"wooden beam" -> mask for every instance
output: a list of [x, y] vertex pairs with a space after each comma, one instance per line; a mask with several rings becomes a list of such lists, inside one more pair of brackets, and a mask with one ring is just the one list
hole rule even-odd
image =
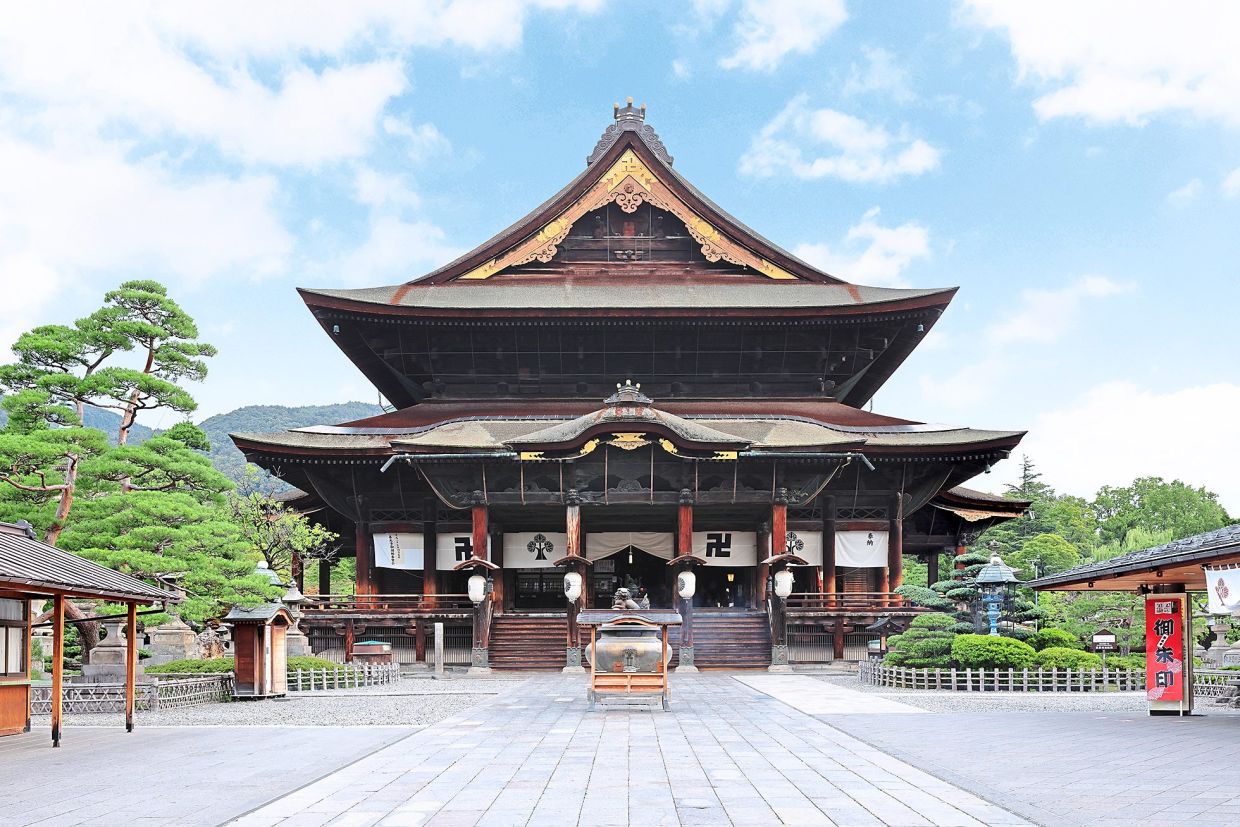
[[53, 653], [51, 699], [51, 728], [53, 747], [60, 747], [61, 730], [65, 623], [64, 625], [65, 596], [58, 594], [53, 597]]
[[138, 648], [137, 638], [136, 605], [132, 602], [127, 605], [126, 638], [127, 636], [125, 696], [125, 722], [126, 732], [132, 732], [134, 727], [134, 716], [136, 696], [136, 672]]
[[366, 523], [356, 522], [355, 527], [356, 592], [360, 595], [368, 595], [377, 593], [374, 587], [373, 572], [373, 548]]

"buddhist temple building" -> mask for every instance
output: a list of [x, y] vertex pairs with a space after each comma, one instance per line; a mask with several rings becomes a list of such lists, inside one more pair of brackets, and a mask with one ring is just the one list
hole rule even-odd
[[[1010, 454], [1023, 433], [928, 424], [866, 410], [871, 399], [933, 328], [957, 290], [858, 286], [803, 262], [731, 216], [683, 178], [640, 106], [620, 106], [577, 177], [527, 215], [455, 261], [403, 284], [365, 289], [301, 289], [300, 296], [330, 338], [395, 408], [369, 419], [282, 432], [233, 434], [246, 457], [305, 492], [291, 502], [349, 539], [346, 554], [357, 556], [354, 595], [332, 595], [326, 563], [301, 621], [317, 651], [346, 655], [355, 636], [391, 641], [403, 661], [422, 656], [429, 621], [472, 625], [471, 663], [496, 668], [552, 668], [576, 663], [578, 610], [610, 607], [617, 588], [645, 589], [652, 606], [682, 612], [678, 657], [681, 667], [763, 667], [786, 660], [859, 657], [876, 622], [898, 629], [916, 609], [897, 595], [907, 558], [931, 562], [930, 578], [984, 526], [1020, 515], [1022, 505], [958, 487]], [[581, 574], [582, 594], [571, 605], [564, 595], [566, 572]], [[469, 578], [485, 576], [484, 612], [468, 596]], [[777, 595], [775, 573], [790, 572], [791, 596]]]

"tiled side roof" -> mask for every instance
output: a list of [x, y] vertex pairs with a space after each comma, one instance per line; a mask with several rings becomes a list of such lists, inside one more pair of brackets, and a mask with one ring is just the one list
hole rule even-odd
[[0, 523], [0, 584], [38, 593], [43, 589], [68, 593], [74, 596], [149, 603], [156, 601], [178, 602], [175, 596], [147, 583], [26, 536], [19, 527]]
[[1200, 557], [1204, 563], [1221, 552], [1240, 553], [1240, 523], [1212, 531], [1180, 539], [1164, 545], [1136, 551], [1107, 560], [1087, 564], [1032, 581], [1029, 585], [1044, 588], [1112, 575], [1155, 568], [1161, 564], [1173, 562], [1179, 563], [1192, 562], [1193, 558]]

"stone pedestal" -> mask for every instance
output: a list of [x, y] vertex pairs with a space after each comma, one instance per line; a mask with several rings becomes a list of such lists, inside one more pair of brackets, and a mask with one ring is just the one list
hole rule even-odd
[[[122, 632], [125, 620], [110, 620], [101, 623], [106, 632], [105, 637], [91, 653], [91, 663], [83, 665], [81, 680], [88, 683], [124, 683], [126, 679], [126, 657], [129, 645], [133, 645], [133, 641], [126, 641]], [[141, 676], [144, 668], [139, 664], [136, 668], [136, 674]]]
[[694, 658], [694, 647], [690, 646], [681, 646], [679, 649], [679, 660], [675, 672], [696, 673], [699, 671], [695, 665]]
[[471, 650], [471, 664], [466, 674], [491, 674], [492, 671], [489, 665], [489, 652], [487, 648], [476, 647]]
[[300, 630], [298, 622], [295, 621], [293, 626], [289, 630], [286, 635], [287, 657], [294, 657], [309, 656], [313, 655], [310, 642], [307, 635]]
[[791, 673], [793, 670], [789, 663], [787, 645], [777, 644], [772, 646], [772, 651], [771, 664], [768, 668], [768, 672], [787, 673]]
[[152, 666], [183, 659], [197, 659], [202, 657], [202, 649], [197, 634], [177, 616], [150, 631], [150, 643], [147, 648], [151, 655], [145, 662]]
[[582, 663], [582, 652], [580, 647], [567, 647], [566, 652], [566, 665], [561, 672], [566, 673], [581, 673], [586, 672]]

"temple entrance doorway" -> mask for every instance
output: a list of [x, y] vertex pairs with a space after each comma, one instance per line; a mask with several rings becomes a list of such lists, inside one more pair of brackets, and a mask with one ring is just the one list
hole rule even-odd
[[610, 608], [616, 589], [627, 586], [636, 598], [638, 588], [644, 586], [648, 591], [652, 608], [669, 608], [673, 606], [671, 593], [672, 581], [666, 560], [646, 552], [635, 546], [629, 546], [616, 553], [595, 561], [593, 568], [592, 606], [599, 608]]
[[563, 611], [567, 609], [564, 593], [564, 571], [557, 568], [538, 568], [536, 569], [517, 569], [512, 572], [515, 578], [515, 589], [513, 596], [512, 608], [520, 610], [552, 610]]
[[694, 607], [729, 609], [749, 609], [752, 595], [753, 567], [727, 567], [705, 566], [696, 569], [697, 586], [693, 603]]

